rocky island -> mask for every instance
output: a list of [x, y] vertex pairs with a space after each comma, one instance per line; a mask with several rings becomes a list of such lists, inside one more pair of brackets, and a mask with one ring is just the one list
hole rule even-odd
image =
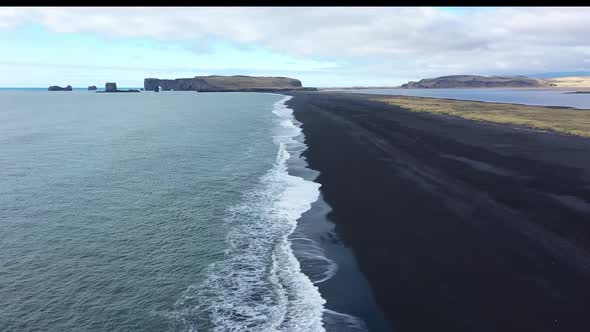
[[89, 86], [88, 89], [89, 91], [93, 91], [97, 90], [97, 87], [93, 85]]
[[69, 85], [68, 85], [64, 88], [65, 87], [55, 86], [50, 86], [48, 89], [48, 91], [71, 91], [73, 90], [71, 86]]
[[144, 79], [144, 89], [147, 91], [155, 91], [160, 89], [166, 91], [172, 90], [179, 91], [218, 92], [271, 92], [295, 90], [316, 90], [313, 88], [304, 88], [300, 80], [284, 77], [263, 77], [236, 75], [237, 76], [222, 76], [215, 75], [211, 76], [198, 76], [191, 78], [165, 79], [151, 78]]
[[135, 92], [139, 92], [141, 91], [133, 89], [125, 90], [119, 90], [117, 87], [116, 83], [112, 82], [105, 84], [105, 90], [103, 91], [95, 91], [98, 93], [124, 93]]
[[524, 76], [489, 76], [491, 77], [472, 75], [452, 75], [448, 76], [443, 76], [435, 78], [431, 78], [423, 79], [417, 82], [411, 81], [400, 86], [400, 88], [413, 89], [417, 88], [421, 89], [438, 88], [532, 88], [553, 87], [558, 85], [548, 80], [531, 78]]

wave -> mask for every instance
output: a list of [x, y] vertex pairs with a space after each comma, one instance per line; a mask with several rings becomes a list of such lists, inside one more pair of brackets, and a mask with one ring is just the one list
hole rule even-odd
[[[223, 259], [208, 266], [206, 279], [203, 283], [190, 286], [175, 304], [168, 317], [173, 319], [178, 329], [192, 331], [324, 331], [323, 318], [325, 301], [313, 281], [302, 272], [301, 266], [292, 249], [290, 236], [295, 230], [299, 218], [319, 196], [319, 184], [287, 173], [287, 160], [292, 156], [289, 150], [299, 153], [304, 149], [295, 138], [301, 134], [301, 129], [295, 124], [292, 112], [284, 103], [292, 97], [288, 96], [274, 104], [273, 113], [279, 117], [280, 129], [274, 137], [278, 152], [273, 166], [260, 180], [257, 189], [247, 194], [241, 203], [231, 208], [227, 221], [232, 227], [226, 239], [227, 248]], [[322, 256], [316, 252], [316, 258]]]
[[364, 321], [357, 317], [327, 309], [324, 313], [324, 322], [326, 330], [330, 331], [347, 332], [364, 332], [368, 331], [368, 327], [366, 325]]

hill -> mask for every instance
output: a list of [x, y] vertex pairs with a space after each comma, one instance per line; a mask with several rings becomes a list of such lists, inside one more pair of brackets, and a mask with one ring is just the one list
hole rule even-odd
[[525, 76], [489, 76], [491, 77], [472, 75], [452, 75], [433, 78], [423, 79], [417, 82], [412, 81], [400, 86], [402, 88], [486, 88], [517, 87], [530, 87], [534, 88], [541, 87], [550, 87], [556, 85], [546, 80], [530, 78]]

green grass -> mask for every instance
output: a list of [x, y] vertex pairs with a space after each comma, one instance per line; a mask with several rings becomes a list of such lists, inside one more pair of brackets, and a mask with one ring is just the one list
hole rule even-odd
[[564, 108], [510, 104], [454, 100], [420, 97], [396, 97], [385, 97], [371, 98], [374, 100], [398, 106], [411, 111], [433, 113], [450, 115], [472, 120], [521, 126], [547, 131], [548, 130], [567, 134], [590, 137], [590, 110], [579, 110]]

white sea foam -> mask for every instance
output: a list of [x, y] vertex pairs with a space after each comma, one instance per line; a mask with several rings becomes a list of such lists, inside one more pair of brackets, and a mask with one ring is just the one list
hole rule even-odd
[[[168, 315], [185, 330], [240, 331], [325, 331], [323, 319], [325, 301], [321, 296], [317, 287], [301, 270], [300, 264], [292, 250], [290, 236], [296, 228], [298, 219], [319, 196], [319, 184], [288, 174], [286, 162], [291, 156], [289, 149], [298, 153], [302, 151], [302, 143], [294, 139], [301, 134], [301, 130], [294, 120], [292, 112], [284, 103], [292, 97], [285, 97], [274, 105], [273, 113], [279, 117], [281, 127], [274, 139], [278, 146], [278, 152], [274, 165], [260, 180], [259, 187], [246, 195], [242, 203], [230, 209], [230, 215], [226, 221], [233, 227], [227, 237], [227, 248], [224, 259], [211, 265], [204, 283], [190, 286], [176, 303], [173, 311]], [[309, 252], [312, 258], [329, 262], [319, 251]], [[331, 272], [327, 272], [314, 282], [320, 282], [328, 278]]]
[[301, 264], [301, 269], [311, 280], [315, 284], [319, 284], [332, 278], [337, 271], [337, 265], [333, 261], [326, 257], [323, 249], [314, 241], [298, 234], [296, 237], [292, 236], [290, 238], [293, 247], [296, 248], [297, 257]]
[[366, 324], [360, 319], [354, 316], [337, 312], [330, 310], [325, 310], [324, 317], [324, 321], [325, 327], [328, 331], [349, 332], [364, 332], [368, 331]]

